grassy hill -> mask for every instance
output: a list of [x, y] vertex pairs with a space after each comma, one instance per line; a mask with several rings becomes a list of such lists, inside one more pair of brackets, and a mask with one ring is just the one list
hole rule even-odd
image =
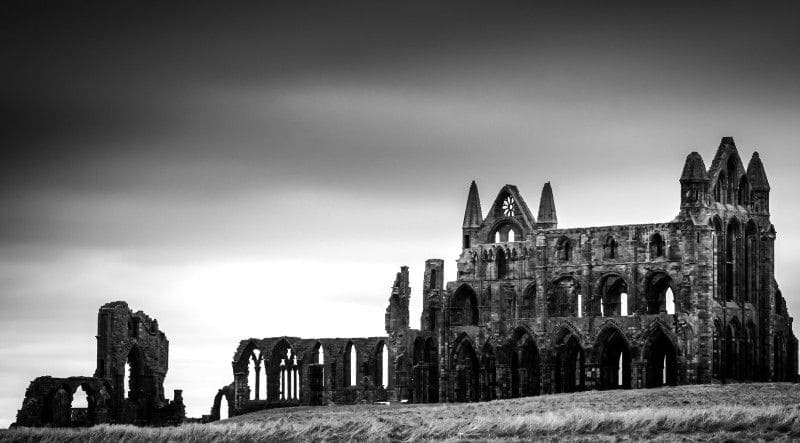
[[83, 429], [16, 429], [0, 431], [0, 441], [110, 441], [263, 441], [318, 440], [410, 441], [419, 440], [563, 440], [586, 441], [627, 439], [686, 440], [704, 440], [800, 439], [800, 385], [782, 384], [748, 384], [685, 386], [659, 389], [622, 391], [597, 391], [494, 401], [485, 403], [422, 405], [362, 405], [290, 408], [257, 412], [206, 425], [194, 424], [171, 428], [142, 428], [106, 425]]

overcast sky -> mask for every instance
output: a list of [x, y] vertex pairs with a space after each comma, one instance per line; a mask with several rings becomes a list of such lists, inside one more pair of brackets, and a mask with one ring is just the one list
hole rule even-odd
[[330, 0], [240, 3], [216, 2], [5, 2], [0, 5], [0, 145], [4, 151], [0, 174], [0, 427], [13, 422], [29, 381], [40, 375], [92, 375], [95, 364], [96, 311], [105, 301], [122, 300], [158, 319], [170, 342], [170, 366], [165, 389], [183, 388], [189, 416], [208, 414], [215, 391], [232, 380], [230, 360], [240, 338], [288, 335], [315, 337], [383, 335], [385, 308], [397, 267], [409, 264], [412, 278], [412, 326], [419, 327], [421, 272], [426, 258], [444, 258], [448, 278], [454, 278], [464, 206], [470, 181], [476, 179], [485, 211], [503, 184], [517, 184], [535, 213], [542, 184], [551, 180], [561, 227], [670, 221], [678, 212], [680, 174], [686, 154], [696, 149], [709, 165], [721, 137], [732, 135], [745, 162], [758, 149], [772, 185], [772, 215], [777, 231], [776, 274], [793, 316], [800, 316], [800, 255], [800, 202], [795, 192], [800, 186], [800, 14], [796, 5], [721, 2], [663, 3], [631, 1], [577, 2], [394, 2], [346, 3]]

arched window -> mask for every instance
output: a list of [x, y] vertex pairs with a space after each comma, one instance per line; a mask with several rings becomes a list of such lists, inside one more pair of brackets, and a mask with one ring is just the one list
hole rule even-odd
[[747, 207], [750, 205], [750, 188], [748, 180], [746, 175], [742, 175], [742, 176], [739, 182], [737, 199], [737, 203], [742, 206]]
[[732, 301], [735, 297], [735, 289], [739, 282], [738, 262], [740, 258], [740, 249], [742, 244], [740, 228], [737, 220], [734, 217], [728, 225], [726, 236], [725, 257], [725, 292], [726, 300]]
[[525, 318], [532, 318], [536, 316], [536, 287], [535, 283], [531, 283], [526, 289], [523, 296], [521, 307], [520, 317]]
[[497, 278], [499, 279], [506, 278], [508, 273], [508, 269], [507, 258], [505, 252], [501, 246], [497, 251], [495, 261], [497, 272]]
[[724, 287], [725, 277], [724, 279], [725, 270], [724, 231], [721, 219], [716, 215], [711, 222], [713, 229], [713, 245], [714, 249], [713, 253], [715, 258], [714, 265], [714, 271], [716, 275], [715, 286], [715, 290], [713, 295], [716, 300], [720, 300], [723, 293], [725, 293]]
[[229, 412], [228, 401], [225, 395], [223, 394], [220, 401], [219, 416], [220, 420], [224, 419], [229, 418]]
[[646, 288], [647, 314], [653, 314], [668, 313], [667, 302], [667, 291], [671, 291], [671, 278], [666, 274], [662, 272], [659, 272], [654, 274], [647, 279]]
[[671, 315], [675, 313], [676, 309], [675, 308], [675, 304], [674, 295], [671, 288], [667, 288], [665, 294], [665, 299], [666, 313]]
[[357, 386], [357, 352], [355, 347], [351, 342], [346, 350], [345, 359], [345, 367], [346, 375], [345, 386]]
[[579, 286], [575, 279], [571, 277], [564, 277], [554, 282], [551, 289], [548, 304], [548, 315], [555, 317], [577, 317], [579, 305]]
[[737, 184], [736, 179], [738, 171], [736, 160], [734, 156], [730, 156], [727, 161], [727, 174], [728, 178], [727, 189], [727, 198], [726, 203], [732, 204], [736, 204], [736, 186]]
[[124, 365], [123, 386], [123, 398], [129, 398], [130, 394], [131, 367], [129, 359]]
[[478, 315], [478, 305], [477, 296], [472, 288], [466, 284], [462, 284], [453, 295], [450, 307], [450, 322], [452, 326], [469, 325], [478, 325], [479, 320]]
[[[622, 294], [627, 291], [627, 284], [622, 277], [615, 275], [608, 275], [601, 280], [600, 291], [600, 314], [603, 316], [617, 316], [622, 315], [622, 304], [623, 306]], [[596, 313], [596, 305], [592, 311]]]
[[714, 189], [714, 198], [716, 202], [723, 203], [727, 203], [727, 176], [725, 172], [721, 171], [718, 176], [717, 182]]
[[745, 275], [744, 294], [744, 302], [755, 303], [756, 286], [758, 278], [758, 249], [757, 245], [758, 235], [758, 229], [755, 223], [751, 220], [747, 225], [745, 230], [744, 255], [744, 271]]
[[76, 391], [73, 395], [72, 405], [72, 409], [87, 409], [88, 411], [89, 405], [89, 401], [87, 393], [83, 386], [79, 386]]
[[658, 232], [651, 234], [650, 241], [650, 258], [662, 257], [664, 254], [664, 249], [665, 243], [663, 237]]
[[376, 367], [375, 384], [383, 388], [388, 388], [389, 384], [389, 371], [388, 367], [389, 359], [389, 353], [388, 348], [385, 343], [379, 345], [375, 361]]
[[608, 236], [605, 242], [604, 247], [604, 258], [609, 259], [617, 259], [617, 252], [618, 244], [613, 236]]
[[250, 390], [250, 399], [254, 400], [267, 399], [265, 394], [266, 388], [265, 383], [261, 383], [261, 365], [260, 352], [257, 350], [253, 350], [250, 355], [248, 366], [248, 386]]
[[573, 248], [571, 240], [565, 236], [562, 236], [559, 240], [557, 244], [558, 253], [558, 257], [560, 261], [572, 261], [572, 250]]

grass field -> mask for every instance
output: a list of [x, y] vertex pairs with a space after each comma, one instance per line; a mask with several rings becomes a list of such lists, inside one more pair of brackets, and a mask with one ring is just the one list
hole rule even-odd
[[191, 441], [196, 442], [219, 441], [359, 440], [368, 441], [404, 441], [427, 440], [463, 441], [478, 440], [568, 440], [579, 441], [649, 439], [668, 441], [681, 440], [800, 440], [800, 384], [734, 384], [725, 386], [710, 385], [624, 391], [597, 391], [465, 404], [409, 405], [363, 405], [290, 408], [257, 412], [206, 425], [194, 424], [171, 428], [144, 428], [105, 425], [81, 429], [15, 429], [0, 431], [0, 441]]

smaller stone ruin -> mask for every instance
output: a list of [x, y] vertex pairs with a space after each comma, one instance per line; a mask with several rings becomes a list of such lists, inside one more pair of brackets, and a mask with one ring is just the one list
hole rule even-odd
[[[145, 426], [177, 425], [185, 421], [185, 409], [181, 390], [175, 390], [173, 400], [165, 399], [163, 385], [168, 367], [168, 340], [156, 321], [141, 311], [133, 312], [123, 300], [104, 304], [98, 312], [97, 367], [93, 377], [81, 376], [62, 378], [46, 376], [39, 377], [32, 381], [27, 389], [22, 407], [18, 412], [16, 422], [11, 426], [41, 427], [45, 426], [64, 427], [76, 427], [107, 423], [131, 424]], [[78, 396], [84, 397], [83, 404], [72, 404]]]

